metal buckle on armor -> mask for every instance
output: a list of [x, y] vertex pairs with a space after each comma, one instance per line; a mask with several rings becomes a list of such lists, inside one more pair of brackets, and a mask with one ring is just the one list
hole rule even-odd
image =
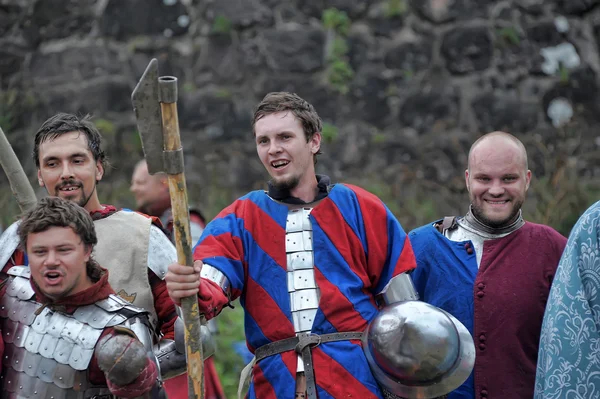
[[321, 341], [321, 336], [316, 334], [299, 334], [298, 337], [299, 341], [296, 345], [294, 349], [297, 353], [301, 354], [303, 350], [307, 347], [315, 348], [320, 345]]

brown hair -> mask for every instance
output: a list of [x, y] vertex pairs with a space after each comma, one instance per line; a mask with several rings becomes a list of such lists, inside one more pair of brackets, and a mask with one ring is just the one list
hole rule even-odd
[[55, 139], [63, 134], [74, 132], [79, 132], [85, 135], [87, 139], [88, 147], [93, 156], [95, 161], [100, 161], [103, 167], [106, 168], [106, 157], [104, 152], [101, 147], [102, 143], [102, 137], [95, 125], [90, 120], [90, 114], [80, 118], [72, 114], [62, 113], [58, 113], [45, 121], [38, 130], [35, 135], [33, 155], [35, 165], [40, 168], [39, 151], [39, 146], [46, 141]]
[[[92, 218], [86, 210], [74, 202], [57, 197], [45, 197], [40, 200], [34, 208], [26, 212], [21, 219], [18, 231], [21, 248], [26, 251], [27, 239], [28, 235], [34, 233], [38, 233], [46, 231], [52, 227], [70, 227], [81, 239], [86, 249], [92, 249], [97, 243], [97, 238]], [[86, 270], [88, 275], [93, 281], [97, 281], [102, 274], [102, 270], [96, 261], [91, 258], [86, 265]]]
[[[294, 93], [284, 92], [272, 92], [267, 94], [257, 106], [255, 110], [252, 125], [253, 134], [255, 135], [255, 125], [257, 121], [266, 116], [275, 113], [289, 111], [301, 122], [307, 142], [311, 140], [314, 134], [322, 132], [322, 121], [315, 109], [311, 104]], [[317, 155], [322, 154], [320, 149], [315, 155], [315, 164]]]

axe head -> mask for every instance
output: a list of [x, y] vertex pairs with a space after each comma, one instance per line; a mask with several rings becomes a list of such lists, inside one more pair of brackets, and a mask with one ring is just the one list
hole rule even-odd
[[146, 69], [136, 86], [132, 94], [132, 102], [144, 153], [147, 162], [149, 174], [154, 174], [164, 171], [164, 163], [163, 159], [164, 145], [162, 126], [161, 111], [159, 99], [158, 63], [157, 59], [152, 59]]

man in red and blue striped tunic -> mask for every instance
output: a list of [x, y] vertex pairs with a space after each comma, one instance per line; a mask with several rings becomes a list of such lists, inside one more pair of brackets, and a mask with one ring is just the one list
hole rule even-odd
[[[209, 319], [217, 315], [223, 307], [238, 298], [245, 311], [245, 333], [248, 347], [255, 355], [248, 398], [383, 398], [383, 393], [371, 371], [360, 342], [360, 335], [379, 312], [381, 296], [396, 278], [410, 281], [405, 273], [415, 268], [415, 259], [408, 239], [400, 224], [380, 199], [359, 187], [345, 184], [331, 184], [329, 177], [315, 174], [315, 165], [321, 142], [321, 120], [308, 102], [291, 93], [269, 93], [255, 111], [253, 126], [258, 155], [271, 177], [268, 191], [254, 191], [238, 199], [208, 224], [194, 251], [195, 268], [175, 264], [170, 266], [166, 278], [169, 293], [177, 304], [184, 297], [198, 293], [200, 309]], [[308, 352], [294, 346], [304, 343], [311, 347]]]

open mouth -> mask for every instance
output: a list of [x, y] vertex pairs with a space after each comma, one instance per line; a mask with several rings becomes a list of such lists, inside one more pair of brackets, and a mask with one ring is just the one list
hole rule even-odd
[[68, 185], [70, 186], [65, 186], [60, 188], [59, 191], [63, 192], [67, 192], [74, 191], [79, 189], [79, 186], [78, 186]]
[[279, 169], [284, 167], [288, 165], [290, 162], [286, 160], [279, 160], [271, 163], [271, 166], [276, 169]]
[[51, 284], [57, 283], [60, 279], [62, 276], [62, 274], [60, 272], [56, 271], [48, 271], [44, 273], [44, 277], [47, 282]]

